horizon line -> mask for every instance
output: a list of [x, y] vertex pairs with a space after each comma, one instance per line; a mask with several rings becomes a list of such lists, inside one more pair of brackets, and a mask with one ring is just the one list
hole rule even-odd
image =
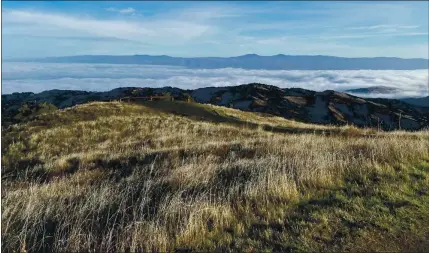
[[45, 56], [25, 58], [3, 58], [2, 61], [21, 60], [32, 60], [54, 58], [79, 57], [80, 56], [115, 56], [119, 57], [124, 56], [143, 56], [160, 57], [183, 58], [188, 58], [186, 59], [193, 58], [234, 58], [246, 56], [265, 57], [285, 56], [286, 57], [330, 57], [335, 58], [358, 59], [365, 59], [388, 58], [393, 59], [416, 60], [429, 60], [429, 55], [427, 59], [422, 57], [420, 58], [406, 58], [391, 56], [384, 56], [362, 57], [349, 57], [329, 55], [314, 54], [310, 54], [306, 55], [305, 54], [299, 55], [286, 54], [264, 55], [257, 54], [253, 53], [246, 54], [233, 56], [186, 56], [188, 57], [179, 56], [148, 54], [88, 54], [67, 55], [59, 56]]

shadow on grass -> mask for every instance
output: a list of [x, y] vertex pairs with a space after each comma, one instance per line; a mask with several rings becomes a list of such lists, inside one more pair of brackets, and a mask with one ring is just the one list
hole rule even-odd
[[[404, 251], [423, 252], [427, 251], [429, 232], [427, 228], [428, 198], [420, 196], [418, 192], [428, 190], [424, 177], [418, 177], [418, 182], [404, 181], [399, 173], [412, 173], [418, 169], [408, 168], [407, 171], [399, 172], [393, 176], [383, 173], [365, 178], [359, 178], [359, 175], [350, 175], [344, 182], [344, 186], [327, 189], [315, 193], [311, 198], [301, 201], [289, 212], [285, 212], [283, 220], [256, 221], [248, 228], [246, 235], [251, 242], [261, 242], [258, 246], [271, 245], [270, 250], [299, 251], [361, 251]], [[407, 187], [411, 183], [417, 187], [411, 190]], [[361, 194], [350, 194], [350, 192], [356, 192]]]
[[262, 124], [258, 124], [250, 122], [244, 121], [238, 118], [219, 114], [219, 113], [201, 104], [195, 103], [189, 103], [178, 101], [140, 101], [135, 103], [143, 105], [155, 111], [173, 114], [180, 116], [186, 117], [193, 120], [198, 120], [216, 123], [226, 123], [237, 126], [252, 129], [256, 129], [260, 127], [265, 131], [278, 133], [293, 134], [308, 134], [331, 135], [337, 135], [343, 133], [339, 130], [335, 129], [326, 130], [328, 129], [317, 129], [305, 128], [287, 127], [273, 126]]

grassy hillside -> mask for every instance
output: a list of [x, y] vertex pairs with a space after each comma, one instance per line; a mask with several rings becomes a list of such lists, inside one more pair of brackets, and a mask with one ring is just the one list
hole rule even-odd
[[380, 132], [370, 129], [314, 125], [294, 122], [282, 118], [208, 105], [160, 101], [137, 104], [111, 102], [86, 104], [38, 116], [33, 120], [10, 127], [2, 132], [2, 250], [111, 251], [172, 251], [176, 249], [210, 250], [277, 251], [381, 251], [425, 250], [429, 245], [429, 132]]

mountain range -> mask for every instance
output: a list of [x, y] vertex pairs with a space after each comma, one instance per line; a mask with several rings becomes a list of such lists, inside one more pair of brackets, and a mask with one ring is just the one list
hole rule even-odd
[[357, 97], [349, 94], [330, 90], [319, 92], [298, 88], [281, 88], [274, 86], [256, 83], [235, 86], [223, 87], [211, 87], [189, 90], [170, 87], [156, 88], [139, 88], [133, 87], [119, 88], [106, 92], [98, 92], [59, 90], [46, 91], [36, 94], [31, 92], [2, 95], [2, 106], [3, 122], [11, 122], [23, 103], [39, 103], [46, 102], [62, 108], [93, 101], [104, 101], [119, 100], [127, 96], [133, 100], [138, 100], [142, 97], [159, 96], [169, 96], [175, 100], [192, 101], [199, 103], [211, 104], [239, 109], [245, 111], [269, 114], [308, 123], [341, 125], [350, 124], [360, 127], [375, 127], [387, 130], [399, 129], [418, 130], [429, 126], [429, 103], [425, 104], [425, 99], [405, 101], [393, 99], [386, 99], [378, 98], [374, 99]]
[[164, 65], [192, 68], [207, 68], [205, 69], [226, 68], [258, 69], [277, 70], [358, 70], [362, 69], [371, 70], [402, 70], [425, 69], [429, 69], [429, 60], [420, 58], [406, 59], [391, 57], [359, 58], [349, 58], [317, 55], [313, 56], [297, 56], [280, 54], [271, 56], [262, 56], [255, 54], [247, 54], [242, 56], [230, 57], [196, 57], [190, 58], [178, 57], [174, 57], [163, 55], [158, 56], [146, 55], [126, 55], [122, 56], [104, 55], [86, 55], [74, 56], [54, 57], [31, 59], [15, 59], [7, 61], [23, 61], [53, 63], [97, 63], [120, 64]]
[[360, 88], [353, 89], [349, 89], [344, 92], [356, 94], [362, 94], [364, 95], [369, 94], [373, 95], [378, 94], [388, 94], [398, 92], [399, 89], [394, 87], [380, 86], [374, 86], [370, 87]]

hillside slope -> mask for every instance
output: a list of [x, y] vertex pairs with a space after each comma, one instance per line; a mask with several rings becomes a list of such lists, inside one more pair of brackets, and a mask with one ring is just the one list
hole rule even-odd
[[38, 94], [30, 93], [16, 93], [8, 95], [2, 95], [2, 113], [4, 117], [3, 122], [13, 122], [13, 116], [24, 102], [47, 102], [55, 105], [60, 108], [64, 108], [92, 101], [103, 101], [118, 100], [124, 97], [146, 97], [156, 95], [168, 95], [177, 100], [187, 100], [191, 98], [200, 103], [207, 103], [234, 108], [246, 111], [262, 112], [307, 123], [341, 125], [352, 124], [359, 127], [375, 127], [387, 130], [399, 129], [418, 130], [429, 126], [429, 112], [427, 108], [393, 99], [376, 99], [360, 98], [344, 93], [332, 91], [317, 92], [298, 88], [283, 89], [273, 86], [253, 83], [239, 86], [221, 87], [211, 87], [192, 90], [184, 90], [170, 87], [158, 88], [120, 88], [107, 92], [91, 92], [58, 90], [46, 91]]
[[386, 130], [390, 130], [399, 128], [410, 129], [420, 129], [429, 126], [429, 111], [425, 108], [410, 105], [401, 101], [393, 99], [375, 99], [361, 98], [347, 94], [330, 90], [318, 92], [297, 88], [280, 89], [278, 87], [260, 84], [250, 84], [232, 87], [204, 88], [193, 91], [192, 95], [198, 102], [215, 104], [225, 106], [229, 105], [234, 108], [247, 111], [263, 112], [287, 118], [309, 123], [342, 125], [347, 124], [352, 124], [361, 127], [380, 127]]
[[209, 251], [373, 251], [417, 251], [427, 249], [429, 238], [429, 132], [385, 132], [348, 126], [339, 127], [305, 124], [266, 114], [247, 112], [219, 106], [171, 101], [133, 102], [94, 102], [39, 115], [32, 119], [12, 126], [2, 132], [2, 251], [107, 251], [141, 251], [162, 252], [178, 250]]

